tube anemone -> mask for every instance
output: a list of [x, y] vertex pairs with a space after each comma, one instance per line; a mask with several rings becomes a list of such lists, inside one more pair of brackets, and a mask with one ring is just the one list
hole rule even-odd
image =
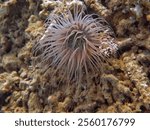
[[97, 15], [93, 14], [85, 14], [84, 9], [79, 10], [78, 6], [74, 7], [74, 11], [69, 10], [63, 14], [59, 15], [55, 14], [51, 14], [48, 18], [45, 24], [46, 26], [46, 30], [43, 36], [39, 41], [34, 47], [33, 52], [36, 56], [40, 58], [40, 62], [38, 64], [47, 71], [50, 67], [55, 68], [55, 72], [62, 71], [65, 77], [69, 77], [68, 78], [70, 82], [73, 78], [77, 81], [81, 80], [82, 77], [88, 75], [89, 71], [95, 72], [100, 70], [103, 66], [103, 62], [109, 57], [115, 53], [117, 49], [117, 45], [113, 37], [113, 32], [107, 22], [101, 17]]

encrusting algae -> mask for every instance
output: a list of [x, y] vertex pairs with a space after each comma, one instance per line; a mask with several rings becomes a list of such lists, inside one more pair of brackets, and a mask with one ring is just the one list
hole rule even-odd
[[[63, 1], [57, 0], [56, 1], [50, 0], [40, 0], [36, 1], [32, 0], [8, 0], [0, 3], [0, 24], [2, 25], [0, 29], [0, 111], [3, 112], [150, 112], [150, 34], [150, 26], [149, 22], [150, 8], [150, 4], [148, 0], [126, 0], [122, 1], [118, 0], [101, 1], [97, 0], [72, 0], [74, 1], [68, 0]], [[103, 62], [103, 72], [89, 73], [88, 86], [83, 76], [82, 83], [79, 88], [73, 81], [68, 85], [66, 80], [59, 80], [63, 78], [60, 72], [53, 75], [54, 69], [50, 68], [48, 73], [44, 74], [41, 69], [33, 65], [34, 58], [32, 53], [32, 49], [38, 42], [43, 35], [45, 31], [44, 23], [48, 16], [53, 14], [60, 15], [60, 13], [66, 14], [68, 7], [72, 10], [73, 5], [77, 2], [79, 6], [83, 4], [86, 9], [85, 13], [88, 15], [95, 13], [100, 17], [104, 17], [108, 21], [116, 36], [115, 39], [118, 49], [116, 58], [110, 58], [108, 62]]]

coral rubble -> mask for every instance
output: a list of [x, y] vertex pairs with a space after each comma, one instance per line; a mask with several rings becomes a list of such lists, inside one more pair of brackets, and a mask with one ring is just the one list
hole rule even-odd
[[[147, 0], [104, 0], [106, 1], [98, 0], [66, 0], [62, 1], [58, 0], [8, 0], [0, 3], [0, 82], [0, 111], [3, 112], [150, 112], [150, 2]], [[67, 85], [65, 80], [61, 81], [62, 77], [61, 73], [53, 74], [54, 70], [50, 68], [50, 72], [46, 74], [40, 71], [39, 67], [33, 66], [32, 62], [34, 58], [32, 54], [32, 48], [38, 41], [44, 31], [44, 22], [50, 13], [60, 13], [65, 10], [68, 6], [72, 6], [76, 2], [80, 5], [84, 5], [88, 14], [95, 13], [104, 17], [111, 25], [113, 30], [115, 31], [117, 43], [119, 47], [116, 58], [110, 59], [109, 63], [104, 66], [102, 74], [97, 73], [89, 75], [88, 86], [85, 82], [79, 86], [73, 83]]]

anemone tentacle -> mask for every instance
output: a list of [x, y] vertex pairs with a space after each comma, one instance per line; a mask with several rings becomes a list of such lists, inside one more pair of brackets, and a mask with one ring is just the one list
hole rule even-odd
[[56, 68], [56, 72], [61, 70], [65, 73], [69, 80], [73, 79], [80, 80], [84, 73], [88, 76], [89, 70], [94, 72], [100, 69], [102, 69], [103, 63], [109, 56], [114, 54], [117, 49], [117, 45], [113, 36], [114, 33], [106, 20], [99, 16], [94, 14], [85, 14], [84, 9], [81, 8], [79, 13], [78, 7], [74, 6], [73, 14], [70, 9], [65, 13], [60, 15], [54, 14], [49, 16], [45, 23], [46, 30], [43, 36], [38, 43], [34, 46], [33, 53], [42, 60], [37, 64], [47, 69], [51, 67]]

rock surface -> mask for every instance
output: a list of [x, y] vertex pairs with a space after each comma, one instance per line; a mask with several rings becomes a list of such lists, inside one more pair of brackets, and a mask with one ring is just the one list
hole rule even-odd
[[[0, 33], [0, 111], [3, 112], [150, 112], [150, 2], [147, 0], [141, 0], [137, 2], [137, 0], [126, 0], [122, 1], [118, 0], [112, 0], [100, 2], [100, 0], [84, 0], [85, 5], [90, 13], [92, 12], [103, 16], [110, 23], [116, 34], [116, 39], [118, 42], [119, 48], [117, 57], [110, 59], [110, 64], [106, 64], [102, 75], [98, 73], [89, 76], [89, 83], [78, 86], [72, 83], [68, 85], [65, 80], [60, 82], [62, 75], [60, 74], [52, 76], [54, 70], [51, 69], [48, 74], [43, 74], [33, 63], [32, 48], [43, 34], [44, 30], [44, 21], [50, 13], [58, 13], [65, 10], [66, 5], [71, 6], [74, 3], [69, 0], [67, 0], [67, 5], [60, 1], [30, 0], [8, 0], [0, 3], [0, 26], [1, 24]], [[78, 1], [81, 6], [83, 1]]]

